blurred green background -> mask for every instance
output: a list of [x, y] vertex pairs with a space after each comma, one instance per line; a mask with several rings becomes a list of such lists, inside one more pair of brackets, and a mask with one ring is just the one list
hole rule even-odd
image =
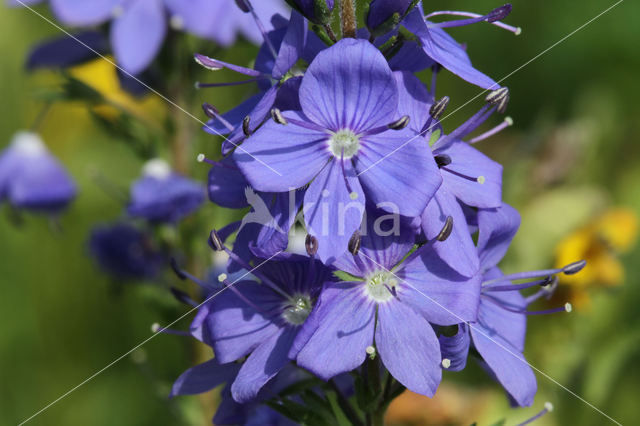
[[[55, 105], [40, 129], [43, 139], [79, 182], [79, 197], [61, 218], [61, 230], [53, 229], [46, 218], [25, 215], [17, 226], [4, 206], [0, 212], [0, 424], [18, 424], [147, 338], [152, 322], [168, 323], [188, 310], [174, 301], [160, 285], [114, 283], [97, 269], [85, 251], [90, 226], [119, 218], [123, 206], [99, 188], [91, 178], [93, 170], [124, 188], [138, 175], [141, 162], [127, 145], [95, 125], [81, 104]], [[522, 210], [523, 226], [503, 267], [507, 271], [551, 267], [559, 241], [596, 222], [599, 215], [616, 206], [626, 206], [631, 217], [640, 214], [640, 88], [638, 83], [640, 30], [640, 3], [626, 1], [502, 82], [512, 90], [508, 113], [516, 125], [478, 146], [505, 166], [504, 200]], [[596, 279], [588, 289], [575, 284], [573, 292], [559, 295], [583, 300], [572, 314], [532, 317], [525, 354], [530, 363], [554, 380], [538, 374], [540, 392], [532, 409], [510, 410], [501, 390], [474, 365], [462, 374], [445, 374], [442, 391], [433, 401], [402, 401], [390, 414], [394, 422], [409, 424], [465, 424], [474, 419], [485, 425], [505, 417], [508, 425], [522, 421], [551, 401], [556, 409], [538, 424], [605, 425], [609, 420], [552, 381], [562, 384], [623, 424], [634, 424], [640, 414], [640, 323], [640, 245], [619, 254], [626, 276], [619, 285], [599, 286]], [[203, 355], [187, 339], [167, 335], [156, 337], [32, 420], [33, 425], [207, 425], [213, 410], [211, 395], [169, 401], [166, 396], [173, 380]], [[524, 28], [520, 37], [484, 23], [449, 31], [457, 40], [469, 43], [469, 52], [477, 68], [499, 80], [613, 4], [608, 1], [515, 2], [508, 23]], [[27, 74], [23, 67], [25, 56], [34, 43], [59, 34], [57, 30], [27, 10], [0, 9], [0, 147], [6, 146], [16, 131], [30, 127], [41, 106], [32, 93], [57, 82], [54, 73]], [[186, 227], [201, 227], [203, 236], [186, 247], [201, 271], [210, 260], [205, 241], [208, 228], [226, 223], [230, 213], [209, 205]], [[251, 93], [251, 86], [194, 92], [191, 83], [189, 111], [203, 119], [198, 104], [207, 100], [224, 111]], [[480, 90], [444, 72], [439, 82], [437, 96], [451, 96], [450, 112], [478, 94]], [[455, 9], [485, 12], [500, 4], [486, 0], [436, 1], [425, 3], [425, 10]], [[204, 151], [215, 158], [219, 141], [200, 132], [198, 123], [193, 120], [194, 152]], [[256, 48], [244, 42], [222, 56], [233, 63], [248, 64]], [[481, 97], [444, 120], [445, 129], [451, 129], [476, 111], [482, 103]], [[204, 76], [186, 67], [180, 78], [192, 82]], [[196, 176], [205, 179], [207, 168], [188, 161]], [[632, 234], [625, 222], [614, 223], [615, 233]], [[234, 79], [233, 74], [220, 73], [206, 81]], [[175, 326], [186, 329], [190, 317]], [[185, 46], [204, 46], [192, 39]], [[168, 275], [166, 285], [177, 281]]]

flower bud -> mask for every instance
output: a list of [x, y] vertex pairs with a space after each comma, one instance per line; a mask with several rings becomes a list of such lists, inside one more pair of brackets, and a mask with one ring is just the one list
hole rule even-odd
[[330, 18], [334, 6], [335, 0], [286, 0], [289, 5], [300, 13], [310, 21], [316, 24], [321, 25], [327, 24]]

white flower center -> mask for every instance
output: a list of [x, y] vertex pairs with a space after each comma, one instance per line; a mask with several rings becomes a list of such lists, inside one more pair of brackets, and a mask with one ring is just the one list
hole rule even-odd
[[343, 154], [345, 159], [349, 159], [359, 151], [360, 143], [359, 137], [355, 133], [348, 129], [342, 129], [335, 133], [329, 140], [329, 147], [334, 156], [340, 158]]
[[385, 302], [392, 299], [398, 285], [398, 281], [393, 275], [393, 274], [387, 271], [379, 271], [368, 277], [365, 287], [365, 291], [368, 296], [376, 302]]
[[171, 173], [171, 168], [169, 164], [165, 161], [161, 159], [157, 158], [148, 161], [144, 164], [142, 172], [144, 176], [148, 176], [161, 180], [165, 179], [169, 177]]
[[12, 145], [17, 152], [27, 156], [33, 157], [41, 155], [48, 151], [39, 135], [35, 133], [24, 131], [22, 131], [15, 134], [12, 141]]
[[286, 322], [293, 325], [300, 325], [304, 323], [312, 310], [312, 303], [308, 295], [297, 295], [293, 297], [291, 302], [286, 304], [284, 309], [282, 315]]

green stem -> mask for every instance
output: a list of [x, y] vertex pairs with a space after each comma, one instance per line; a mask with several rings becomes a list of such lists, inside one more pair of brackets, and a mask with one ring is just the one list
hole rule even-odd
[[355, 0], [341, 0], [340, 4], [341, 8], [341, 22], [342, 34], [343, 38], [349, 37], [352, 38], [356, 38], [356, 32], [357, 26], [356, 17]]
[[346, 416], [353, 425], [358, 426], [363, 426], [362, 422], [351, 404], [348, 400], [342, 393], [337, 385], [333, 379], [328, 381], [330, 385], [337, 395], [338, 399], [338, 403], [340, 407]]

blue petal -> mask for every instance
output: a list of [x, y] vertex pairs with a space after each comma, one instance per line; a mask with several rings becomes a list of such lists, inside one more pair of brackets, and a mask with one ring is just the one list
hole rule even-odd
[[424, 139], [408, 129], [398, 131], [390, 130], [380, 134], [366, 137], [361, 140], [362, 145], [355, 161], [356, 169], [368, 200], [384, 210], [406, 216], [413, 217], [421, 215], [427, 204], [441, 184], [442, 180], [440, 173]]
[[443, 185], [436, 193], [434, 197], [430, 202], [422, 215], [422, 227], [428, 240], [434, 240], [444, 227], [448, 216], [453, 219], [453, 228], [448, 238], [444, 241], [433, 241], [433, 247], [438, 256], [457, 272], [466, 277], [473, 277], [479, 271], [479, 259], [475, 245], [469, 232], [465, 216], [457, 200]]
[[466, 179], [442, 170], [443, 184], [451, 193], [467, 205], [480, 208], [492, 208], [499, 207], [502, 203], [502, 166], [465, 142], [456, 140], [441, 150], [436, 150], [434, 154], [447, 154], [451, 159], [451, 163], [446, 168], [473, 178], [483, 177], [483, 183]]
[[530, 406], [533, 402], [537, 387], [536, 379], [533, 371], [520, 351], [519, 351], [500, 336], [491, 334], [481, 326], [474, 324], [471, 327], [471, 336], [475, 347], [501, 384], [514, 400], [521, 406]]
[[[246, 355], [267, 339], [279, 332], [280, 328], [273, 322], [271, 317], [257, 311], [241, 299], [231, 289], [221, 293], [212, 300], [209, 316], [207, 322], [214, 341], [214, 349], [219, 362], [224, 363], [230, 362]], [[275, 311], [282, 306], [281, 297], [276, 295], [271, 289], [252, 281], [242, 281], [234, 284], [234, 288], [255, 305], [267, 312]]]
[[231, 387], [231, 390], [234, 400], [240, 403], [244, 403], [250, 401], [255, 398], [262, 387], [272, 378], [290, 361], [288, 353], [297, 332], [297, 328], [287, 327], [272, 336], [267, 340], [259, 345], [251, 354], [243, 364], [236, 378]]
[[302, 57], [307, 36], [307, 25], [305, 19], [297, 12], [293, 9], [289, 24], [276, 59], [272, 74], [275, 79], [281, 79], [299, 59]]
[[155, 58], [161, 47], [167, 32], [167, 27], [164, 6], [161, 0], [147, 0], [145, 1], [137, 1], [126, 7], [122, 16], [114, 20], [111, 30], [111, 43], [113, 47], [115, 57], [119, 65], [128, 72], [135, 75], [145, 70]]
[[305, 115], [315, 122], [333, 131], [348, 128], [357, 133], [372, 128], [387, 124], [395, 116], [397, 105], [397, 91], [391, 71], [384, 57], [379, 50], [365, 40], [342, 39], [330, 48], [319, 53], [306, 72], [300, 88], [300, 102]]
[[178, 395], [189, 395], [202, 393], [212, 389], [234, 378], [239, 369], [240, 365], [235, 363], [222, 365], [218, 363], [218, 359], [212, 359], [203, 363], [190, 368], [180, 375], [173, 385], [170, 396], [171, 397]]
[[106, 21], [111, 17], [114, 10], [123, 0], [95, 0], [91, 1], [81, 0], [50, 0], [51, 8], [56, 18], [66, 25], [73, 26], [92, 26], [100, 24]]
[[419, 38], [426, 54], [445, 68], [467, 81], [485, 89], [496, 89], [500, 87], [496, 82], [489, 77], [474, 68], [464, 48], [443, 30], [425, 21], [419, 9], [416, 9], [409, 13], [402, 24], [411, 32]]
[[460, 371], [465, 368], [468, 356], [470, 344], [470, 334], [467, 324], [459, 324], [457, 333], [452, 336], [440, 335], [439, 341], [443, 360], [447, 359], [451, 362], [447, 369], [449, 371]]
[[487, 270], [492, 267], [497, 265], [503, 258], [508, 248], [520, 225], [520, 215], [514, 208], [506, 204], [502, 204], [501, 208], [493, 209], [478, 209], [478, 223], [479, 231], [477, 247], [480, 259], [482, 269]]
[[375, 304], [364, 297], [362, 283], [340, 283], [327, 286], [322, 292], [315, 309], [306, 321], [317, 324], [318, 328], [297, 356], [297, 364], [323, 379], [327, 380], [341, 373], [348, 372], [359, 366], [364, 362], [366, 355], [366, 348], [372, 344], [373, 340], [375, 313]]
[[433, 95], [427, 89], [423, 83], [413, 74], [409, 72], [401, 72], [397, 71], [393, 73], [397, 83], [399, 97], [397, 118], [407, 115], [410, 119], [409, 124], [409, 128], [413, 129], [416, 133], [421, 133], [424, 126], [430, 116], [429, 111], [434, 101]]
[[235, 164], [232, 157], [227, 157], [219, 161], [219, 165], [213, 165], [210, 170], [208, 176], [208, 191], [209, 199], [214, 203], [223, 207], [237, 209], [247, 207], [248, 203], [245, 194], [245, 189], [250, 185]]
[[[355, 231], [359, 229], [365, 209], [365, 196], [353, 169], [350, 163], [345, 161], [343, 174], [340, 160], [334, 159], [325, 167], [311, 183], [304, 197], [304, 215], [307, 232], [318, 239], [318, 256], [324, 263], [330, 263], [347, 251], [348, 242]], [[350, 186], [351, 192], [347, 189], [345, 181], [345, 175]], [[351, 198], [353, 193], [358, 197]]]
[[376, 346], [384, 365], [396, 380], [413, 392], [432, 397], [435, 393], [440, 382], [442, 373], [440, 368], [441, 356], [438, 340], [434, 331], [430, 324], [410, 307], [397, 300], [392, 300], [387, 303], [378, 304], [378, 323], [376, 328], [375, 337]]
[[422, 248], [403, 263], [397, 274], [402, 280], [399, 296], [403, 302], [408, 304], [423, 315], [428, 321], [440, 325], [453, 325], [468, 321], [472, 321], [477, 318], [480, 290], [480, 280], [479, 276], [468, 278], [462, 276], [453, 270], [440, 259], [431, 247], [427, 245]]
[[[327, 144], [328, 135], [323, 132], [308, 129], [291, 124], [281, 125], [269, 120], [240, 147], [234, 151], [233, 158], [247, 179], [256, 190], [267, 192], [285, 192], [303, 186], [314, 178], [326, 163], [330, 156]], [[291, 111], [284, 116], [291, 116], [302, 121], [307, 121], [304, 117]]]
[[43, 68], [64, 68], [79, 64], [98, 57], [96, 53], [104, 54], [108, 49], [108, 44], [106, 39], [101, 33], [94, 31], [85, 31], [85, 32], [74, 34], [73, 37], [65, 35], [61, 37], [46, 41], [36, 46], [29, 54], [26, 65], [27, 69], [31, 70]]

